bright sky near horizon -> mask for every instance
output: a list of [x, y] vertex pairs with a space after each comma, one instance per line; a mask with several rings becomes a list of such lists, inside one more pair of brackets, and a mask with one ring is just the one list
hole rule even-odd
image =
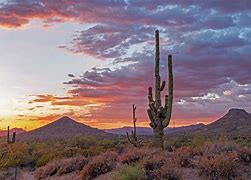
[[161, 47], [162, 77], [166, 78], [166, 72], [165, 68], [167, 54], [173, 54], [174, 60], [175, 95], [173, 120], [178, 126], [199, 123], [208, 123], [225, 114], [227, 110], [234, 107], [241, 108], [251, 111], [251, 80], [250, 76], [251, 66], [251, 1], [245, 0], [240, 2], [232, 0], [213, 0], [208, 2], [199, 0], [191, 1], [149, 1], [143, 0], [133, 1], [113, 0], [91, 1], [45, 0], [0, 1], [0, 129], [8, 126], [32, 129], [52, 121], [63, 115], [68, 115], [79, 121], [98, 128], [110, 128], [131, 125], [131, 106], [134, 102], [138, 108], [137, 114], [140, 126], [148, 126], [149, 121], [146, 114], [147, 104], [147, 87], [153, 84], [154, 40], [154, 29], [160, 29]]

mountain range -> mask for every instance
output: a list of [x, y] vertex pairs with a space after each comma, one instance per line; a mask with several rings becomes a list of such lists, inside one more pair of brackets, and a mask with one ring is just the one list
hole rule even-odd
[[[165, 134], [169, 134], [181, 132], [194, 131], [200, 129], [205, 126], [204, 124], [200, 123], [201, 124], [196, 124], [187, 126], [183, 126], [174, 128], [170, 128], [170, 127], [165, 128]], [[132, 131], [133, 127], [125, 126], [121, 128], [105, 129], [103, 130], [106, 132], [119, 135], [124, 135], [128, 132], [129, 133]], [[153, 132], [152, 128], [144, 127], [137, 127], [137, 129], [136, 130], [138, 135], [152, 135], [153, 133]]]
[[[11, 133], [16, 131], [18, 135], [16, 139], [24, 141], [35, 140], [44, 140], [65, 139], [80, 135], [83, 136], [94, 136], [98, 138], [107, 138], [116, 137], [116, 135], [125, 135], [127, 131], [130, 133], [133, 127], [124, 127], [120, 128], [106, 129], [102, 130], [88, 126], [82, 123], [80, 123], [70, 118], [70, 117], [65, 116], [53, 122], [39, 128], [29, 131], [25, 132], [24, 130], [17, 128], [11, 130]], [[230, 109], [225, 115], [212, 123], [207, 125], [201, 124], [197, 124], [193, 125], [174, 128], [165, 128], [165, 134], [171, 135], [182, 134], [188, 134], [199, 133], [203, 135], [232, 135], [234, 136], [239, 135], [250, 136], [251, 128], [251, 114], [242, 109]], [[152, 129], [145, 127], [137, 127], [137, 135], [152, 135]], [[6, 136], [6, 131], [0, 131], [0, 136]]]

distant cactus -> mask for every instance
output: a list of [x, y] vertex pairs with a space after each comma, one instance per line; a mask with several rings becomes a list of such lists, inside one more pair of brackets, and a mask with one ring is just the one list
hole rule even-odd
[[147, 110], [148, 115], [150, 120], [150, 125], [153, 129], [154, 135], [154, 146], [163, 148], [163, 144], [164, 130], [169, 124], [171, 117], [172, 112], [173, 92], [173, 82], [172, 61], [172, 56], [168, 54], [168, 76], [169, 80], [168, 87], [168, 95], [165, 96], [165, 104], [164, 108], [161, 104], [161, 91], [163, 91], [166, 83], [163, 80], [161, 84], [161, 78], [159, 72], [160, 61], [159, 40], [159, 32], [157, 29], [155, 32], [156, 45], [155, 64], [155, 100], [153, 99], [152, 88], [153, 87], [149, 87], [148, 92], [149, 107]]
[[13, 132], [12, 139], [11, 141], [10, 138], [10, 128], [8, 125], [7, 136], [7, 143], [10, 144], [15, 143], [16, 137], [16, 132]]
[[128, 132], [127, 132], [127, 136], [128, 140], [132, 145], [136, 147], [139, 146], [139, 143], [136, 132], [136, 120], [137, 122], [136, 113], [136, 107], [133, 103], [133, 109], [132, 107], [133, 111], [133, 117], [132, 115], [133, 121], [133, 130], [131, 131], [131, 135], [128, 134]]

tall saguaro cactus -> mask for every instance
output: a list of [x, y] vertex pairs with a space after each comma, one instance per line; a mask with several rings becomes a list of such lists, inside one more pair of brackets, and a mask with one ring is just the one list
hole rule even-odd
[[133, 103], [133, 109], [132, 107], [133, 113], [133, 117], [132, 115], [133, 121], [133, 130], [131, 131], [131, 135], [130, 137], [127, 131], [127, 136], [128, 140], [133, 146], [137, 147], [139, 144], [136, 132], [136, 120], [137, 122], [136, 113], [136, 107]]
[[173, 82], [172, 61], [172, 56], [168, 54], [168, 80], [169, 78], [168, 85], [168, 95], [165, 96], [165, 104], [166, 105], [162, 106], [161, 101], [161, 92], [164, 90], [166, 82], [164, 81], [161, 82], [160, 71], [159, 73], [160, 65], [160, 61], [159, 32], [157, 29], [155, 32], [156, 45], [155, 60], [155, 101], [153, 97], [152, 87], [149, 87], [148, 92], [149, 107], [147, 110], [148, 115], [150, 120], [150, 125], [153, 129], [154, 135], [154, 146], [156, 147], [163, 148], [164, 140], [163, 141], [164, 133], [164, 128], [166, 128], [169, 124], [171, 117], [172, 112], [173, 94]]

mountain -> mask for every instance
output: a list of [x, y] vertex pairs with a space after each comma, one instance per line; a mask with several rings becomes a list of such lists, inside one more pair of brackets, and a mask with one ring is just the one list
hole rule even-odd
[[[104, 129], [105, 133], [106, 132], [119, 135], [126, 135], [127, 131], [128, 133], [132, 133], [131, 132], [133, 128], [134, 127], [127, 126], [125, 126], [120, 128]], [[148, 135], [152, 134], [152, 129], [147, 127], [137, 127], [136, 132], [137, 130], [137, 135]]]
[[[12, 128], [14, 129], [10, 129], [10, 134], [12, 135], [13, 132], [16, 132], [16, 134], [20, 134], [25, 132], [25, 130], [21, 128]], [[0, 130], [0, 137], [7, 136], [7, 130]]]
[[249, 135], [250, 137], [251, 131], [251, 114], [247, 112], [243, 109], [230, 109], [227, 114], [226, 114], [222, 117], [214, 122], [204, 127], [200, 130], [197, 132], [207, 135], [217, 135], [221, 134], [226, 135]]
[[[196, 125], [183, 126], [175, 128], [165, 128], [165, 134], [169, 134], [181, 132], [185, 132], [193, 130], [197, 130], [205, 126], [204, 124], [194, 124]], [[103, 130], [109, 133], [120, 135], [125, 135], [127, 131], [129, 133], [130, 133], [132, 129], [132, 127], [125, 126], [121, 128], [105, 129]], [[140, 135], [153, 135], [152, 128], [144, 127], [137, 127], [137, 134]]]
[[74, 120], [66, 116], [63, 117], [51, 123], [39, 128], [23, 133], [18, 136], [17, 135], [17, 139], [22, 141], [37, 140], [46, 140], [65, 139], [72, 138], [72, 137], [80, 135], [85, 136], [94, 136], [98, 138], [106, 137], [110, 137], [114, 135], [105, 132], [96, 128], [93, 128], [82, 123], [77, 122]]

